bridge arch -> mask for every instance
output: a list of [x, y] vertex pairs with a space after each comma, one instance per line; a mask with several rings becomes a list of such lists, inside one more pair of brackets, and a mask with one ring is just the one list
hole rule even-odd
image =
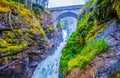
[[65, 17], [72, 17], [76, 19], [78, 19], [79, 11], [82, 7], [84, 5], [74, 5], [70, 6], [66, 6], [60, 7], [49, 8], [49, 10], [50, 10], [53, 21], [55, 28], [59, 20]]
[[60, 20], [61, 19], [67, 17], [72, 17], [76, 19], [78, 19], [78, 15], [74, 13], [70, 12], [67, 12], [63, 13], [57, 17], [55, 22], [56, 24], [54, 25], [57, 25]]

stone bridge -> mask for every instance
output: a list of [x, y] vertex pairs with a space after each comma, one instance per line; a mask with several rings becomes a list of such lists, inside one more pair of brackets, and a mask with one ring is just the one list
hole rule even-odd
[[73, 17], [77, 19], [78, 19], [79, 13], [80, 8], [81, 9], [83, 5], [74, 5], [72, 6], [65, 6], [61, 7], [49, 8], [49, 9], [51, 13], [54, 24], [54, 26], [56, 26], [60, 19], [64, 18], [65, 17]]

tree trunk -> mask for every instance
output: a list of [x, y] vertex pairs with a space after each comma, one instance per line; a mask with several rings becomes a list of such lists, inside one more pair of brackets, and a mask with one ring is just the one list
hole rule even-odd
[[11, 10], [9, 13], [9, 23], [10, 27], [12, 30], [13, 32], [13, 29], [11, 21]]

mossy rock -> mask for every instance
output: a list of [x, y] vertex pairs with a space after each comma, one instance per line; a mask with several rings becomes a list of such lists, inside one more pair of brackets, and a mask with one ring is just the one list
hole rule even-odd
[[[35, 14], [37, 13], [33, 10], [31, 11], [24, 6], [25, 5], [20, 3], [19, 7], [18, 4], [18, 3], [12, 0], [1, 0], [0, 3], [0, 14], [4, 16], [3, 17], [0, 21], [0, 22], [4, 20], [4, 22], [9, 28], [9, 30], [1, 30], [0, 35], [0, 54], [11, 55], [16, 54], [20, 52], [26, 48], [30, 45], [34, 43], [42, 41], [46, 38], [46, 34], [42, 26], [41, 27], [40, 17], [41, 19], [41, 14]], [[34, 39], [38, 36], [42, 36], [38, 39]], [[11, 18], [11, 22], [10, 20]], [[7, 57], [9, 57], [8, 55]]]

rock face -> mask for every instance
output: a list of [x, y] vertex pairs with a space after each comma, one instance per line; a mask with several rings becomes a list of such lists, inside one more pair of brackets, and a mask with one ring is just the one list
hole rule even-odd
[[120, 69], [120, 22], [116, 20], [113, 21], [115, 22], [108, 22], [108, 28], [103, 32], [97, 35], [95, 39], [94, 40], [104, 39], [102, 38], [106, 39], [107, 42], [109, 47], [109, 51], [106, 53], [102, 53], [101, 55], [97, 56], [96, 57], [90, 64], [91, 65], [88, 65], [86, 69], [80, 70], [80, 68], [74, 68], [66, 78], [111, 78], [111, 74], [115, 73], [116, 72]]
[[[105, 60], [104, 63], [99, 66], [98, 69], [96, 76], [97, 78], [101, 77], [105, 78], [109, 78], [111, 74], [117, 72], [120, 68], [120, 22], [118, 21], [114, 21], [116, 22], [109, 22], [108, 25], [108, 29], [104, 32], [98, 35], [96, 39], [105, 38], [107, 41], [109, 48], [109, 53], [115, 53], [112, 55], [116, 54], [118, 54], [112, 57], [109, 57], [109, 60]], [[108, 53], [107, 55], [109, 55]]]
[[[61, 29], [52, 29], [48, 31], [47, 29], [53, 25], [52, 19], [50, 18], [50, 14], [49, 14], [44, 11], [43, 11], [42, 15], [40, 15], [44, 17], [40, 20], [39, 21], [43, 28], [46, 35], [45, 40], [39, 40], [43, 37], [39, 34], [40, 35], [36, 34], [34, 35], [36, 36], [31, 38], [35, 41], [31, 42], [33, 44], [28, 45], [26, 48], [19, 52], [11, 55], [4, 54], [0, 52], [0, 78], [30, 78], [32, 77], [33, 72], [37, 65], [49, 55], [53, 53], [54, 53], [55, 50], [62, 40], [62, 33]], [[4, 20], [2, 21], [0, 20], [0, 39], [4, 37], [4, 34], [1, 35], [1, 32], [4, 31], [12, 31], [9, 25], [5, 24]], [[24, 25], [21, 21], [20, 26], [15, 26], [14, 25], [13, 30], [21, 29], [19, 28], [23, 29], [21, 28], [27, 29], [26, 25]], [[0, 14], [0, 18], [1, 19], [2, 16], [3, 18], [5, 14]], [[30, 32], [30, 36], [32, 36], [31, 34]], [[22, 34], [20, 37], [21, 38]], [[26, 41], [25, 39], [24, 41]], [[36, 30], [35, 31], [36, 33]]]
[[[54, 34], [55, 37], [51, 36], [51, 39], [43, 42], [40, 42], [37, 46], [33, 44], [34, 45], [30, 45], [33, 47], [29, 47], [27, 48], [22, 52], [21, 52], [13, 57], [18, 57], [20, 58], [15, 58], [15, 59], [9, 62], [9, 59], [7, 59], [3, 61], [0, 61], [3, 63], [0, 63], [0, 64], [4, 64], [2, 65], [0, 65], [0, 77], [3, 78], [9, 78], [7, 77], [12, 78], [31, 78], [33, 72], [37, 65], [43, 60], [50, 54], [54, 52], [54, 51], [57, 47], [61, 41], [59, 40], [61, 36], [59, 35], [61, 34], [59, 30], [59, 33], [57, 29], [56, 31], [55, 31], [50, 35]], [[5, 63], [8, 62], [8, 64]]]
[[94, 39], [97, 40], [103, 38], [105, 38], [106, 39], [109, 46], [109, 51], [112, 52], [120, 52], [120, 22], [116, 20], [113, 21], [115, 22], [108, 22], [108, 29], [106, 30], [102, 33], [97, 35], [98, 36]]
[[32, 75], [34, 70], [39, 63], [43, 60], [50, 54], [54, 53], [55, 50], [61, 41], [62, 37], [61, 32], [61, 30], [55, 30], [52, 32], [50, 33], [52, 34], [48, 33], [50, 35], [48, 36], [52, 38], [48, 39], [45, 40], [47, 41], [39, 42], [36, 46], [35, 44], [29, 45], [31, 46], [27, 48], [21, 52], [16, 55], [12, 55], [14, 56], [14, 60], [13, 58], [11, 59], [7, 59], [7, 58], [4, 60], [0, 61], [0, 77], [3, 78], [9, 78], [7, 77], [12, 78], [31, 78]]

